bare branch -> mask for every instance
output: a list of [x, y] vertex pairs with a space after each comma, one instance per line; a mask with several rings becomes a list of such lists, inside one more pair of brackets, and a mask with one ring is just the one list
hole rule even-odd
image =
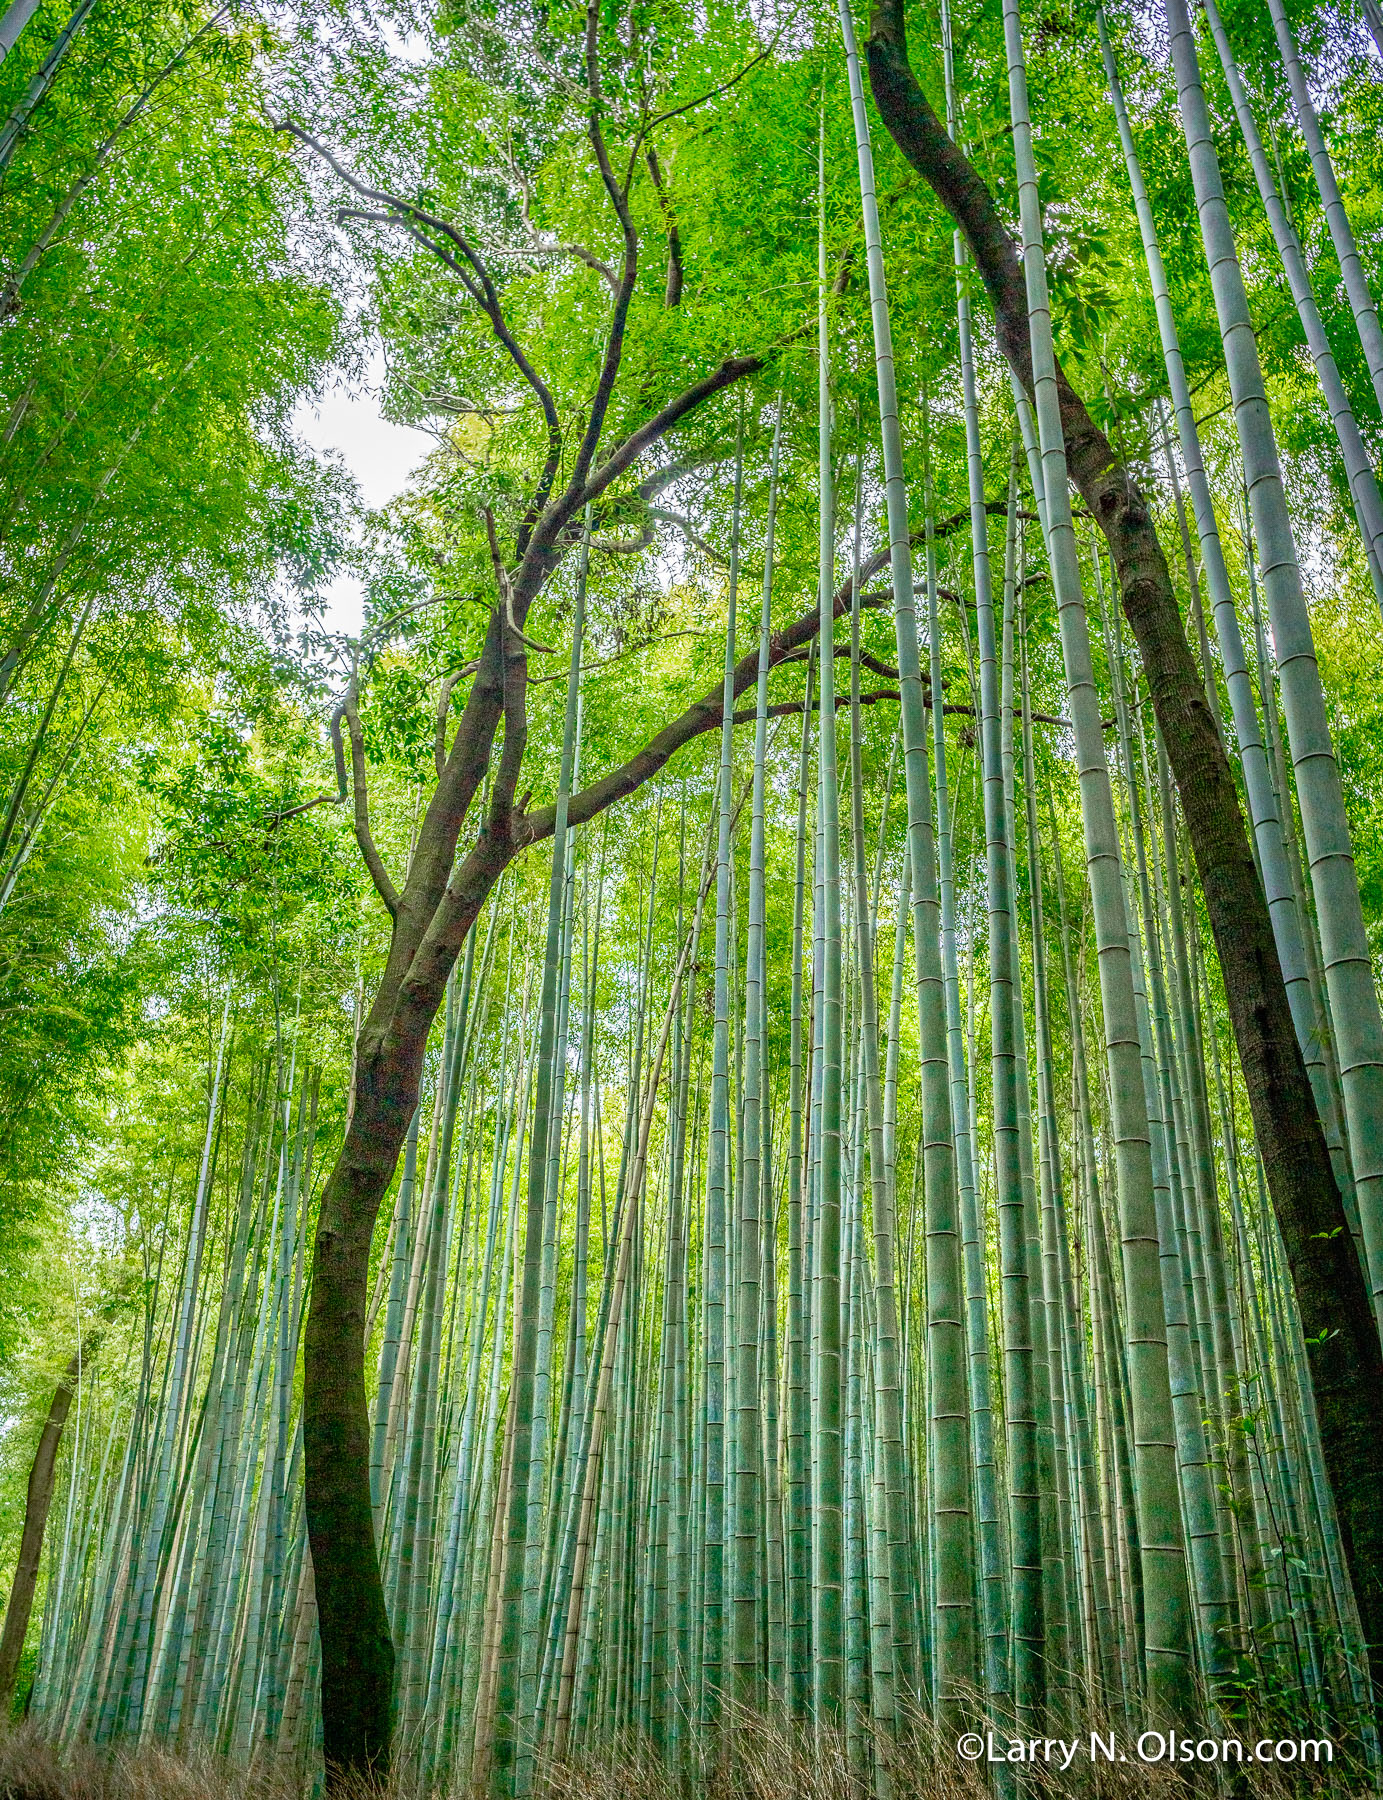
[[[467, 292], [488, 318], [492, 332], [540, 403], [548, 431], [549, 451], [521, 526], [519, 550], [521, 556], [532, 530], [548, 502], [561, 460], [562, 443], [560, 421], [552, 394], [510, 329], [487, 267], [476, 249], [456, 226], [393, 193], [372, 187], [352, 174], [322, 143], [286, 117], [274, 127], [298, 138], [324, 160], [354, 192], [386, 211], [367, 213], [343, 208], [343, 216], [365, 217], [379, 223], [400, 224], [461, 279]], [[427, 235], [427, 231], [437, 233], [455, 247], [455, 254]]]
[[619, 281], [614, 271], [607, 262], [575, 241], [564, 241], [548, 245], [538, 245], [537, 247], [568, 255], [600, 274], [617, 298], [619, 293]]
[[341, 719], [345, 718], [350, 738], [351, 782], [354, 795], [354, 828], [357, 844], [375, 887], [391, 918], [397, 917], [400, 902], [398, 892], [384, 867], [370, 829], [363, 736], [355, 700], [353, 680], [345, 700], [332, 716], [331, 727], [339, 780], [344, 784], [344, 753], [341, 740]]
[[266, 816], [266, 830], [274, 830], [287, 821], [319, 806], [341, 804], [347, 796], [339, 793], [321, 795], [293, 807], [273, 812]]

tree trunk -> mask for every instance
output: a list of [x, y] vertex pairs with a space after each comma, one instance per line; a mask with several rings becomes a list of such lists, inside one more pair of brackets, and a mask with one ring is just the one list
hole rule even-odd
[[[323, 1752], [328, 1769], [383, 1772], [390, 1740], [394, 1653], [381, 1584], [370, 1491], [370, 1435], [363, 1360], [369, 1257], [374, 1225], [416, 1106], [427, 1037], [455, 952], [427, 989], [411, 982], [395, 1010], [385, 987], [367, 1024], [358, 1067], [356, 1105], [340, 1155], [323, 1195], [316, 1239], [311, 1299], [304, 1339], [304, 1437], [306, 1514], [313, 1561], [322, 1655]], [[483, 868], [476, 869], [468, 927], [513, 852], [504, 840], [481, 840], [490, 847]], [[387, 1006], [383, 1030], [375, 1021]]]
[[[1070, 474], [1108, 541], [1182, 803], [1222, 967], [1235, 1035], [1274, 1208], [1282, 1231], [1308, 1350], [1324, 1451], [1376, 1684], [1383, 1681], [1383, 1510], [1377, 1506], [1383, 1463], [1383, 1355], [1292, 1021], [1263, 891], [1257, 877], [1231, 773], [1185, 635], [1165, 560], [1147, 504], [1073, 388], [1058, 369], [1060, 408]], [[994, 310], [999, 345], [1019, 382], [1032, 393], [1032, 369], [1024, 279], [1013, 241], [979, 175], [950, 139], [919, 86], [908, 62], [901, 0], [876, 0], [868, 49], [871, 87], [882, 117], [906, 159], [926, 178], [966, 236]]]
[[[57, 1452], [84, 1359], [80, 1351], [72, 1357], [56, 1389], [38, 1442], [28, 1480], [25, 1514], [18, 1560], [0, 1641], [0, 1724], [9, 1719], [17, 1672], [27, 1636], [47, 1520], [53, 1493]], [[95, 1348], [94, 1339], [85, 1352], [88, 1360]]]
[[[495, 612], [467, 707], [425, 819], [403, 895], [393, 892], [360, 815], [364, 763], [357, 772], [357, 825], [367, 862], [395, 919], [386, 971], [358, 1043], [356, 1101], [346, 1138], [323, 1195], [316, 1239], [311, 1299], [304, 1337], [304, 1455], [306, 1516], [313, 1559], [322, 1655], [323, 1751], [328, 1771], [384, 1772], [389, 1756], [394, 1658], [379, 1568], [370, 1491], [370, 1429], [364, 1382], [364, 1349], [370, 1243], [417, 1101], [428, 1033], [465, 935], [511, 859], [555, 831], [555, 805], [528, 812], [492, 806], [483, 830], [463, 858], [455, 851], [465, 813], [492, 758], [504, 691], [501, 612]], [[681, 746], [721, 724], [725, 695], [719, 682], [622, 765], [570, 798], [570, 826], [582, 825], [656, 775]], [[774, 666], [807, 645], [820, 627], [818, 606], [771, 638], [769, 660]], [[522, 753], [522, 722], [512, 719], [497, 757], [498, 785], [513, 793]], [[729, 687], [737, 698], [757, 679], [758, 646], [734, 665]], [[888, 559], [881, 551], [864, 562], [860, 580], [870, 581]], [[833, 595], [832, 616], [840, 617], [851, 602], [848, 582]], [[515, 592], [515, 618], [528, 615]], [[758, 364], [722, 365], [747, 373]]]

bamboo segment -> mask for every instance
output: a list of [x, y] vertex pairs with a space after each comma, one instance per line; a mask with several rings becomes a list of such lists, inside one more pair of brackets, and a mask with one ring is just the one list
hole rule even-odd
[[1206, 113], [1196, 53], [1182, 0], [1167, 0], [1179, 97], [1229, 376], [1265, 595], [1273, 634], [1322, 948], [1331, 1022], [1338, 1045], [1353, 1173], [1376, 1315], [1383, 1305], [1383, 1047], [1383, 1025], [1368, 956], [1353, 855], [1278, 458], [1247, 301]]

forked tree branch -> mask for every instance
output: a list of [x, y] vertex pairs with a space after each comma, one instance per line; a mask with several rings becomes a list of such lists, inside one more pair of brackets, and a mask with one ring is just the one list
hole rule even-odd
[[[469, 295], [488, 319], [493, 333], [541, 405], [548, 434], [548, 451], [542, 472], [525, 513], [520, 550], [547, 503], [561, 462], [562, 440], [560, 421], [551, 392], [507, 323], [498, 293], [483, 258], [458, 227], [393, 193], [362, 182], [317, 139], [288, 118], [276, 122], [276, 128], [291, 135], [313, 150], [360, 197], [386, 210], [380, 212], [343, 208], [341, 214], [402, 227], [459, 277]], [[437, 233], [455, 247], [454, 253], [426, 233]]]

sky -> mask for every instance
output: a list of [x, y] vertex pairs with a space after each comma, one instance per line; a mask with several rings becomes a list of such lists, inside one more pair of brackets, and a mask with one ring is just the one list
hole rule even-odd
[[[337, 451], [358, 484], [365, 507], [380, 508], [404, 489], [412, 472], [437, 441], [424, 431], [391, 423], [382, 417], [377, 396], [384, 380], [383, 359], [374, 357], [362, 382], [347, 384], [344, 380], [317, 402], [300, 402], [294, 413], [294, 427], [317, 451]], [[362, 586], [354, 576], [340, 575], [328, 589], [324, 623], [329, 631], [357, 635], [362, 621]]]
[[[294, 413], [294, 428], [318, 451], [338, 451], [358, 484], [365, 507], [378, 509], [402, 491], [414, 469], [437, 441], [423, 431], [390, 423], [381, 416], [377, 397], [386, 377], [383, 356], [377, 349], [370, 359], [363, 381], [348, 383], [344, 379], [317, 403], [300, 402]], [[352, 635], [359, 633], [363, 615], [361, 583], [353, 576], [338, 576], [327, 592], [323, 623], [329, 631]], [[421, 65], [428, 57], [427, 39], [414, 31], [402, 32], [388, 20], [382, 22], [382, 31], [395, 56], [405, 63]]]

